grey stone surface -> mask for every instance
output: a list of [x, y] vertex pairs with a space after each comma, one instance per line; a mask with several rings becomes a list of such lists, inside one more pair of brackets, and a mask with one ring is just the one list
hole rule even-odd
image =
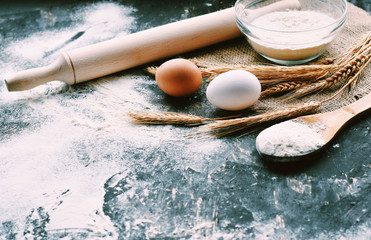
[[[288, 164], [269, 164], [263, 161], [255, 150], [255, 133], [239, 137], [235, 136], [201, 139], [183, 137], [195, 129], [188, 127], [160, 126], [142, 126], [131, 124], [125, 112], [144, 110], [180, 112], [212, 117], [228, 114], [212, 107], [204, 95], [205, 83], [195, 95], [180, 99], [165, 96], [158, 88], [153, 78], [141, 67], [73, 86], [58, 82], [52, 82], [28, 91], [9, 93], [1, 81], [0, 90], [0, 239], [259, 239], [371, 239], [370, 204], [371, 115], [367, 115], [350, 124], [333, 142], [313, 159]], [[0, 75], [2, 79], [17, 71], [50, 63], [63, 51], [174, 21], [232, 6], [233, 1], [97, 1], [14, 1], [0, 7]], [[359, 1], [358, 5], [369, 9], [368, 1]]]

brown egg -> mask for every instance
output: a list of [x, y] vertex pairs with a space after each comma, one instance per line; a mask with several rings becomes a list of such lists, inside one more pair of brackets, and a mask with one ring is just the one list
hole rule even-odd
[[161, 65], [156, 72], [155, 78], [159, 88], [169, 95], [178, 97], [185, 96], [189, 95], [197, 91], [201, 85], [202, 81], [202, 75], [199, 69], [195, 64], [188, 60], [178, 58], [180, 59], [173, 59], [166, 62]]

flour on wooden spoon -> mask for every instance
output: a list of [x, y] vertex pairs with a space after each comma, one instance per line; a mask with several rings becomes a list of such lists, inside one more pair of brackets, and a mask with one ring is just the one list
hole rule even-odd
[[306, 155], [315, 151], [322, 147], [325, 143], [322, 136], [319, 132], [319, 130], [323, 130], [324, 126], [317, 124], [311, 126], [304, 121], [300, 120], [290, 120], [275, 125], [262, 131], [258, 136], [256, 140], [257, 149], [263, 154], [271, 156], [282, 157], [290, 157]]

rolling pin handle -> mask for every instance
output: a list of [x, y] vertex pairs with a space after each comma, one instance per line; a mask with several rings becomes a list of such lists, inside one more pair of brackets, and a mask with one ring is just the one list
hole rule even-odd
[[14, 74], [14, 75], [6, 79], [5, 80], [5, 84], [9, 92], [10, 91], [20, 91], [27, 90], [48, 82], [58, 80], [65, 82], [68, 84], [75, 84], [75, 79], [72, 65], [67, 55], [63, 54], [56, 61], [49, 65], [43, 67], [25, 70]]

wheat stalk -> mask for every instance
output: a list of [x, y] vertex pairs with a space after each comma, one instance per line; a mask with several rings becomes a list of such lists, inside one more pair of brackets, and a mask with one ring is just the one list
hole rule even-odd
[[221, 120], [211, 123], [205, 125], [203, 130], [199, 131], [195, 133], [201, 133], [208, 132], [213, 135], [219, 137], [250, 128], [255, 127], [260, 124], [267, 123], [279, 120], [284, 120], [289, 119], [310, 113], [320, 107], [324, 103], [329, 101], [333, 99], [337, 96], [347, 87], [354, 82], [358, 78], [362, 71], [367, 65], [371, 61], [370, 57], [367, 62], [355, 73], [343, 87], [330, 97], [324, 100], [320, 101], [311, 101], [291, 106], [286, 107], [254, 116], [227, 120]]
[[[216, 136], [221, 136], [259, 126], [275, 121], [288, 119], [309, 113], [317, 109], [325, 102], [329, 101], [334, 98], [339, 94], [347, 87], [354, 83], [364, 69], [371, 62], [371, 32], [368, 32], [356, 41], [348, 51], [339, 57], [330, 59], [325, 59], [315, 64], [296, 66], [245, 66], [241, 65], [231, 66], [223, 66], [211, 67], [205, 66], [200, 70], [204, 76], [209, 76], [213, 77], [224, 72], [232, 70], [241, 69], [251, 72], [257, 76], [263, 87], [267, 88], [262, 92], [262, 96], [295, 90], [292, 96], [300, 96], [329, 88], [341, 82], [344, 82], [344, 86], [332, 96], [322, 101], [311, 101], [287, 107], [253, 116], [225, 120], [225, 118], [205, 118], [188, 114], [170, 113], [129, 113], [129, 115], [136, 123], [149, 124], [181, 124], [185, 125], [200, 124], [206, 124], [198, 131], [193, 134], [206, 132]], [[150, 67], [146, 70], [153, 74], [157, 71], [157, 67]]]
[[[233, 133], [259, 126], [265, 123], [270, 123], [276, 121], [289, 119], [310, 113], [319, 108], [323, 103], [331, 100], [339, 94], [349, 85], [356, 80], [362, 71], [371, 60], [370, 57], [367, 62], [358, 70], [340, 90], [331, 97], [321, 101], [311, 101], [291, 106], [286, 107], [276, 110], [253, 116], [232, 119], [222, 120], [224, 118], [206, 118], [187, 114], [171, 113], [167, 112], [161, 113], [155, 113], [147, 112], [135, 113], [131, 112], [127, 114], [133, 118], [136, 123], [147, 124], [180, 124], [184, 125], [195, 124], [202, 124], [208, 121], [213, 121], [203, 126], [203, 128], [191, 135], [203, 133], [209, 133], [212, 135], [220, 137]], [[233, 116], [226, 118], [232, 118]]]
[[231, 116], [216, 118], [204, 118], [204, 117], [187, 114], [178, 113], [170, 112], [147, 112], [141, 111], [143, 112], [128, 112], [127, 115], [132, 119], [134, 123], [141, 124], [151, 124], [164, 125], [168, 124], [173, 125], [192, 125], [199, 124], [203, 123], [207, 121], [212, 121], [230, 118], [238, 117], [240, 116]]
[[312, 101], [286, 107], [276, 110], [253, 116], [233, 119], [227, 120], [220, 120], [207, 124], [199, 131], [194, 134], [205, 133], [209, 133], [212, 135], [220, 137], [236, 132], [250, 128], [255, 127], [262, 124], [280, 120], [288, 119], [302, 115], [313, 111], [321, 106], [322, 101]]
[[263, 65], [259, 66], [247, 66], [237, 65], [235, 66], [212, 67], [201, 69], [202, 74], [205, 76], [210, 76], [207, 81], [211, 81], [214, 77], [222, 73], [232, 70], [243, 70], [248, 71], [255, 75], [259, 80], [263, 88], [264, 87], [274, 85], [278, 83], [286, 82], [299, 81], [314, 81], [319, 79], [323, 77], [330, 71], [334, 69], [334, 65], [313, 65], [291, 66], [267, 66]]
[[[328, 72], [335, 69], [335, 65], [329, 65], [319, 64], [317, 65], [288, 66], [267, 66], [263, 65], [259, 66], [245, 66], [241, 65], [217, 67], [199, 68], [203, 76], [209, 76], [209, 78], [205, 81], [209, 82], [215, 77], [222, 73], [232, 70], [245, 70], [250, 72], [256, 76], [259, 80], [263, 88], [274, 85], [282, 82], [303, 81], [315, 81], [326, 76]], [[147, 67], [147, 71], [152, 74], [155, 74], [158, 68], [155, 66]]]

